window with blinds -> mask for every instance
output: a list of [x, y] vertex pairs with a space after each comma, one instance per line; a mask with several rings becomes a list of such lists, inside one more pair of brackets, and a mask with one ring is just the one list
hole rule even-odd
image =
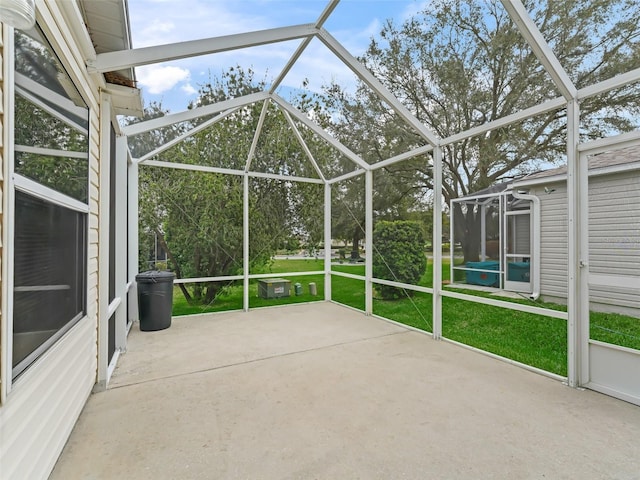
[[14, 243], [12, 315], [13, 327], [13, 377], [19, 375], [78, 321], [86, 312], [88, 177], [88, 109], [67, 73], [38, 27], [31, 30], [15, 32], [14, 158], [12, 191], [14, 196], [13, 239]]

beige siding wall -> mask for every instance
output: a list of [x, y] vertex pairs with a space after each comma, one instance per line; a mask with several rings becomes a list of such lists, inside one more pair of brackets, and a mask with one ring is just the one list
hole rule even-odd
[[[613, 307], [605, 309], [615, 310], [617, 305], [622, 313], [628, 309], [640, 309], [640, 301], [637, 293], [640, 286], [640, 170], [589, 177], [589, 270], [593, 275], [608, 275], [618, 278], [626, 287], [603, 287], [591, 286], [590, 291], [590, 300], [595, 308], [602, 306]], [[543, 296], [564, 300], [567, 296], [567, 263], [568, 249], [567, 236], [567, 185], [563, 182], [533, 187], [530, 192], [539, 196], [541, 203], [541, 292]], [[555, 191], [549, 193], [544, 192], [544, 186]]]
[[[5, 404], [0, 407], [0, 479], [47, 479], [96, 381], [97, 361], [98, 275], [98, 244], [99, 146], [99, 98], [98, 87], [86, 73], [82, 59], [83, 55], [74, 41], [69, 41], [69, 31], [55, 1], [38, 2], [45, 25], [43, 29], [90, 107], [90, 196], [89, 205], [87, 315], [27, 370], [14, 384]], [[84, 37], [78, 34], [75, 41]]]

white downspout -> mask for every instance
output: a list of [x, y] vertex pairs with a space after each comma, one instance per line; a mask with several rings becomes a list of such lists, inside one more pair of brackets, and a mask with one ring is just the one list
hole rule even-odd
[[533, 273], [532, 284], [532, 292], [529, 298], [535, 301], [540, 297], [540, 268], [541, 262], [540, 249], [540, 230], [541, 226], [540, 215], [540, 199], [535, 195], [528, 194], [519, 192], [514, 190], [512, 194], [515, 199], [528, 200], [532, 202], [532, 209], [533, 223], [532, 227], [533, 235], [533, 250], [532, 255], [533, 259], [532, 266]]

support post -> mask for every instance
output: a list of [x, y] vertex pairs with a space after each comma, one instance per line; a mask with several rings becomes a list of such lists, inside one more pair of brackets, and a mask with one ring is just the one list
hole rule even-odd
[[127, 275], [128, 271], [127, 256], [127, 158], [128, 149], [126, 136], [120, 136], [116, 138], [115, 167], [115, 186], [116, 190], [114, 202], [115, 212], [115, 261], [115, 297], [121, 299], [120, 304], [115, 313], [115, 349], [121, 351], [126, 351], [127, 316]]
[[372, 270], [373, 266], [373, 176], [373, 171], [367, 170], [365, 176], [365, 280], [365, 314], [370, 316], [373, 312], [373, 286], [372, 282], [373, 274]]
[[[433, 151], [433, 195], [434, 199], [433, 210], [433, 236], [432, 240], [433, 252], [433, 284], [432, 307], [432, 328], [433, 338], [437, 340], [441, 339], [442, 335], [442, 298], [441, 294], [442, 286], [442, 211], [443, 207], [442, 190], [442, 147], [436, 146]], [[453, 253], [453, 234], [450, 239], [451, 259], [451, 280], [453, 280], [453, 262], [454, 258]], [[451, 230], [453, 233], [453, 221], [451, 221]]]
[[127, 229], [128, 243], [128, 282], [131, 282], [131, 287], [128, 294], [128, 324], [138, 319], [137, 288], [135, 278], [139, 271], [138, 223], [139, 219], [138, 207], [139, 201], [138, 187], [139, 175], [139, 167], [137, 162], [132, 162], [128, 157], [128, 166], [127, 170], [128, 180], [127, 184], [128, 188], [127, 202], [128, 216], [128, 225]]
[[584, 336], [588, 337], [589, 317], [588, 286], [587, 282], [588, 228], [587, 208], [588, 196], [588, 174], [586, 156], [582, 162], [578, 152], [579, 134], [579, 106], [577, 100], [571, 100], [567, 106], [567, 182], [568, 216], [568, 347], [567, 355], [568, 363], [568, 384], [572, 387], [576, 387], [588, 381], [588, 372], [586, 368], [588, 361], [587, 345]]
[[100, 112], [100, 128], [99, 197], [100, 201], [99, 210], [99, 248], [98, 271], [98, 295], [97, 338], [98, 342], [97, 349], [97, 376], [94, 391], [101, 391], [106, 389], [108, 378], [108, 368], [109, 302], [109, 247], [110, 241], [109, 230], [110, 208], [110, 167], [111, 99], [109, 95], [103, 93], [101, 97]]
[[243, 277], [243, 310], [247, 313], [249, 310], [249, 267], [250, 263], [249, 250], [249, 177], [245, 172], [243, 186]]
[[324, 264], [325, 275], [324, 280], [324, 296], [326, 301], [331, 301], [332, 297], [332, 293], [331, 288], [332, 284], [331, 271], [331, 252], [332, 230], [332, 226], [331, 217], [332, 213], [331, 204], [332, 200], [331, 191], [331, 184], [325, 182], [324, 189], [324, 249], [325, 253]]

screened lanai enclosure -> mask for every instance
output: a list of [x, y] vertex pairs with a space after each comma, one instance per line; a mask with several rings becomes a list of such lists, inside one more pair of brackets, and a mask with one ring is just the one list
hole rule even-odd
[[[640, 369], [639, 268], [615, 269], [597, 276], [598, 288], [591, 282], [589, 233], [600, 217], [589, 209], [593, 179], [585, 158], [640, 144], [638, 122], [640, 66], [635, 56], [640, 30], [628, 23], [639, 5], [610, 1], [610, 23], [594, 15], [586, 5], [551, 2], [443, 2], [435, 12], [421, 11], [404, 24], [388, 24], [358, 59], [326, 28], [340, 3], [331, 0], [310, 23], [103, 54], [88, 64], [92, 72], [106, 72], [196, 56], [245, 51], [255, 55], [269, 46], [285, 44], [293, 48], [285, 64], [262, 79], [243, 61], [201, 87], [196, 100], [182, 112], [147, 111], [147, 118], [127, 121], [122, 130], [128, 141], [129, 203], [139, 202], [139, 222], [130, 217], [130, 251], [140, 251], [137, 268], [164, 267], [176, 272], [176, 299], [196, 305], [195, 312], [217, 305], [240, 310], [282, 302], [261, 299], [258, 283], [279, 282], [293, 299], [298, 285], [305, 294], [295, 301], [334, 301], [429, 332], [433, 336], [469, 345], [549, 375], [640, 403], [640, 379], [620, 372]], [[353, 88], [329, 82], [320, 89], [284, 87], [286, 78], [320, 48], [333, 56], [336, 65], [352, 72]], [[640, 218], [632, 207], [611, 225], [611, 243], [626, 242], [613, 254], [613, 262], [640, 267]], [[622, 315], [589, 313], [594, 288], [607, 290], [623, 305]], [[564, 168], [561, 182], [537, 193], [517, 183], [533, 173]], [[622, 194], [628, 205], [637, 205], [639, 182], [627, 181]], [[482, 39], [494, 36], [509, 39], [510, 45], [497, 55]], [[563, 294], [543, 296], [540, 283], [551, 284]], [[628, 166], [617, 175], [637, 179], [637, 168]], [[417, 261], [403, 249], [407, 243], [419, 246]], [[544, 237], [559, 233], [561, 240], [546, 247]], [[539, 363], [528, 351], [536, 352], [552, 360]], [[545, 207], [553, 192], [554, 207]], [[307, 295], [309, 283], [318, 295]], [[592, 21], [589, 31], [579, 29]]]
[[[605, 416], [635, 409], [615, 400], [562, 387], [585, 387], [640, 406], [640, 127], [640, 2], [633, 0], [456, 0], [412, 1], [266, 0], [146, 3], [142, 0], [17, 0], [0, 2], [0, 105], [0, 255], [0, 478], [47, 478], [84, 408], [100, 402], [135, 413], [166, 413], [165, 392], [183, 394], [184, 377], [196, 383], [211, 373], [222, 410], [234, 402], [218, 381], [218, 366], [240, 365], [283, 378], [272, 359], [300, 351], [324, 370], [328, 387], [313, 398], [324, 399], [335, 383], [334, 370], [315, 353], [352, 352], [331, 358], [338, 366], [352, 360], [356, 368], [346, 382], [371, 396], [368, 384], [377, 383], [385, 395], [408, 379], [423, 389], [405, 392], [419, 416], [427, 396], [452, 419], [446, 398], [431, 394], [444, 382], [472, 403], [476, 398], [460, 389], [482, 384], [488, 397], [498, 394], [521, 410], [512, 416], [486, 401], [521, 441], [523, 404], [508, 394], [508, 374], [492, 374], [500, 383], [479, 381], [469, 363], [455, 371], [444, 368], [459, 358], [441, 358], [411, 378], [396, 373], [439, 352], [459, 352], [505, 371], [522, 373], [520, 394], [543, 382], [565, 392], [555, 412], [574, 433], [585, 421], [566, 412], [591, 403], [572, 404], [576, 397], [605, 400], [595, 423], [612, 430]], [[158, 333], [139, 332], [137, 274], [150, 269], [171, 270], [174, 325]], [[130, 370], [131, 388], [114, 388], [125, 361], [163, 359], [170, 343], [177, 353], [174, 367], [158, 362], [163, 384]], [[138, 401], [103, 401], [115, 393], [136, 392], [151, 388], [160, 408], [139, 409]], [[122, 439], [102, 442], [131, 457], [138, 455], [136, 442], [126, 424]], [[379, 397], [353, 431], [362, 439], [360, 426], [389, 414]], [[242, 397], [260, 401], [267, 377], [260, 373]], [[482, 419], [472, 440], [485, 443], [486, 419], [468, 404], [459, 410]], [[456, 453], [469, 428], [460, 415], [460, 435], [449, 442]], [[161, 101], [166, 84], [183, 93], [179, 100]], [[635, 444], [608, 458], [634, 457]], [[233, 356], [203, 364], [226, 348]], [[361, 456], [366, 461], [382, 449], [377, 444]], [[198, 448], [211, 444], [185, 433]], [[241, 413], [261, 412], [240, 401]], [[378, 366], [394, 381], [377, 380]], [[297, 364], [293, 373], [316, 380]], [[182, 455], [169, 434], [171, 455]], [[372, 349], [358, 357], [363, 338]], [[193, 407], [179, 395], [177, 409]], [[212, 392], [201, 390], [209, 409]], [[548, 463], [538, 449], [533, 461]], [[534, 440], [548, 439], [542, 427]]]

